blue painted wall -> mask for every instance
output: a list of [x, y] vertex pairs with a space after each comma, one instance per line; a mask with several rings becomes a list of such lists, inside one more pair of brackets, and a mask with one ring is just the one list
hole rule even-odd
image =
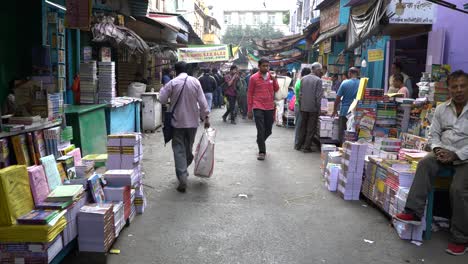
[[350, 7], [343, 7], [350, 1], [348, 0], [340, 0], [340, 16], [339, 21], [340, 25], [343, 24], [348, 24], [350, 13]]
[[[364, 49], [362, 51], [362, 59], [365, 59], [367, 62], [367, 68], [361, 68], [361, 77], [368, 77], [369, 79], [368, 87], [373, 88], [384, 88], [385, 61], [385, 60], [377, 62], [368, 62], [368, 55], [367, 53], [369, 49], [384, 49], [384, 59], [386, 56], [386, 44], [390, 37], [386, 36], [378, 39], [373, 43], [369, 45]], [[368, 43], [370, 42], [365, 42]]]

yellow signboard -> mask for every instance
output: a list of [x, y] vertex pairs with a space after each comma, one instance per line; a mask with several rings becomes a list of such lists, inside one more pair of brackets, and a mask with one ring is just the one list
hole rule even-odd
[[185, 48], [178, 48], [178, 61], [184, 61], [187, 63], [211, 62], [222, 61], [228, 61], [229, 57], [228, 46], [226, 45], [218, 45], [214, 46], [196, 46]]
[[372, 62], [383, 61], [384, 59], [384, 51], [381, 49], [372, 49], [368, 50], [368, 62]]

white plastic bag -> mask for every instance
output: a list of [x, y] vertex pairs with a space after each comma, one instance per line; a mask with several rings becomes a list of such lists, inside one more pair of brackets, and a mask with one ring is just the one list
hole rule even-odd
[[214, 168], [214, 149], [215, 145], [216, 129], [210, 128], [204, 131], [195, 151], [194, 163], [195, 165], [194, 171], [194, 175], [200, 177], [208, 178], [212, 176]]

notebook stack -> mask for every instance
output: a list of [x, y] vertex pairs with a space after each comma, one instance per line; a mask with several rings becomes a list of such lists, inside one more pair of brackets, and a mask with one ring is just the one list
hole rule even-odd
[[60, 252], [63, 249], [64, 245], [61, 235], [58, 235], [52, 242], [46, 243], [26, 243], [22, 242], [6, 243], [0, 243], [0, 263], [21, 263], [44, 264], [51, 263], [53, 260]]
[[327, 144], [323, 144], [321, 147], [321, 168], [322, 176], [324, 175], [328, 162], [328, 153], [335, 151], [336, 151], [337, 147], [334, 145]]
[[353, 143], [349, 142], [345, 142], [343, 145], [344, 152], [342, 165], [343, 165], [342, 173], [339, 177], [338, 191], [341, 197], [346, 200], [359, 200], [359, 195], [361, 190], [363, 174], [364, 170], [364, 160], [367, 150], [367, 144]]
[[48, 101], [47, 99], [48, 107], [48, 114], [49, 120], [54, 120], [58, 118], [61, 118], [63, 111], [63, 94], [61, 93], [56, 93], [52, 94], [47, 94]]
[[98, 102], [101, 104], [107, 104], [111, 102], [115, 98], [116, 94], [116, 83], [115, 76], [116, 78], [115, 69], [115, 62], [99, 62], [99, 79]]
[[80, 199], [84, 191], [83, 186], [81, 185], [61, 185], [57, 187], [48, 195], [48, 196], [46, 200], [48, 202], [72, 202], [77, 200]]
[[96, 94], [97, 96], [97, 87], [98, 83], [97, 74], [97, 68], [96, 61], [87, 61], [89, 62], [84, 62], [80, 64], [80, 104], [95, 104], [97, 101]]
[[139, 214], [143, 214], [145, 210], [147, 205], [147, 201], [144, 193], [143, 186], [142, 184], [135, 189], [135, 197], [134, 204], [136, 208], [136, 213]]
[[142, 160], [143, 154], [142, 138], [141, 133], [130, 133], [130, 134], [108, 135], [108, 148], [107, 146], [108, 153], [107, 168], [111, 170], [122, 169], [128, 170], [129, 169], [134, 169], [139, 166]]
[[132, 170], [110, 170], [105, 173], [104, 176], [107, 182], [108, 186], [116, 187], [129, 186], [135, 187], [138, 185], [139, 181], [139, 169], [136, 169]]
[[79, 250], [86, 252], [100, 252], [104, 253], [108, 252], [115, 239], [114, 213], [113, 204], [106, 203], [104, 204], [92, 204], [83, 206], [80, 210], [78, 217], [78, 236]]
[[59, 216], [59, 211], [57, 210], [32, 210], [32, 211], [16, 219], [18, 224], [31, 225], [46, 225], [48, 224], [58, 216]]
[[124, 210], [124, 218], [127, 219], [130, 217], [131, 211], [131, 190], [129, 186], [121, 187], [111, 187], [107, 186], [105, 187], [104, 188], [104, 195], [107, 203], [108, 202], [123, 202]]
[[341, 172], [342, 168], [341, 169], [341, 164], [328, 163], [328, 164], [325, 170], [325, 177], [326, 181], [325, 184], [328, 190], [332, 192], [333, 192], [337, 191], [338, 185], [339, 176]]
[[115, 236], [118, 237], [120, 233], [123, 229], [126, 223], [124, 212], [124, 206], [123, 202], [112, 202], [113, 206], [114, 205], [113, 209], [114, 215], [114, 220]]
[[86, 204], [87, 200], [87, 196], [83, 195], [80, 199], [72, 203], [72, 204], [68, 206], [67, 211], [65, 215], [67, 221], [67, 225], [64, 231], [63, 232], [63, 237], [64, 245], [67, 245], [72, 241], [78, 236], [78, 231], [77, 218], [81, 208]]

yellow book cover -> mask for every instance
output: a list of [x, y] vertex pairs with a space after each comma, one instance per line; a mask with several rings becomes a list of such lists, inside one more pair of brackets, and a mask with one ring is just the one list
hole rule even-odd
[[12, 137], [12, 142], [15, 154], [17, 161], [18, 164], [22, 165], [31, 166], [30, 162], [28, 150], [27, 151], [26, 139], [25, 135], [18, 135]]
[[364, 98], [365, 90], [367, 87], [367, 83], [368, 85], [369, 78], [361, 78], [360, 80], [359, 87], [356, 99], [358, 100], [362, 100]]
[[28, 213], [35, 208], [30, 188], [29, 177], [26, 166], [20, 165], [15, 166], [11, 166], [4, 169], [0, 170], [0, 205], [0, 226], [9, 226], [15, 223], [17, 218]]

